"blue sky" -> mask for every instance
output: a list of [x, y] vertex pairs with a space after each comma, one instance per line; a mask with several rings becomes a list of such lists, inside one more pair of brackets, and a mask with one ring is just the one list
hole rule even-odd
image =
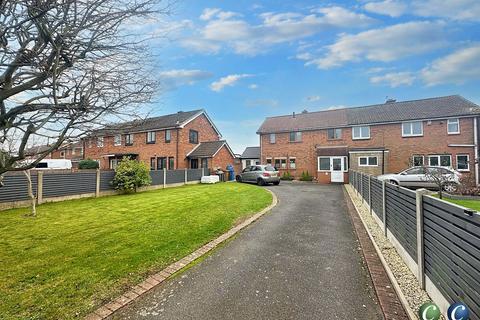
[[162, 35], [161, 39], [152, 42], [155, 59], [155, 71], [162, 83], [162, 91], [150, 112], [156, 115], [197, 108], [205, 108], [235, 151], [241, 153], [244, 147], [258, 144], [258, 137], [255, 133], [266, 116], [281, 115], [304, 110], [315, 111], [324, 109], [366, 105], [384, 102], [387, 96], [399, 100], [408, 100], [443, 95], [460, 94], [480, 105], [480, 0], [366, 1], [199, 1], [181, 0], [175, 4], [172, 15], [165, 20], [150, 22], [149, 28]]

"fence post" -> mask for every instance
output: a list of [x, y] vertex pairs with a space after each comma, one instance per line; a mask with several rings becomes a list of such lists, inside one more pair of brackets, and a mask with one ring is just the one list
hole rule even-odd
[[100, 178], [101, 180], [100, 170], [98, 167], [96, 170], [96, 189], [95, 196], [98, 197], [100, 196]]
[[43, 203], [43, 171], [38, 171], [37, 176], [37, 204], [39, 204]]
[[423, 195], [428, 194], [428, 190], [424, 189], [420, 189], [416, 191], [416, 207], [417, 229], [417, 256], [418, 274], [417, 276], [421, 289], [425, 289], [425, 277], [424, 254], [424, 230], [423, 207]]
[[185, 168], [185, 184], [187, 184], [188, 180], [188, 170], [189, 169]]
[[372, 201], [371, 203], [372, 199], [372, 192], [371, 185], [372, 187], [371, 179], [371, 175], [369, 175], [368, 178], [369, 197], [368, 202], [370, 213], [371, 214], [373, 214], [372, 207]]
[[384, 234], [386, 238], [387, 236], [387, 230], [388, 230], [387, 226], [387, 222], [386, 203], [386, 181], [383, 180], [382, 183], [382, 206], [383, 216], [384, 230]]
[[364, 189], [363, 180], [363, 173], [360, 173], [361, 188], [360, 195], [362, 199], [362, 203], [363, 205], [365, 200], [363, 196], [364, 192], [363, 194]]
[[163, 188], [166, 188], [167, 181], [166, 180], [167, 177], [166, 172], [166, 168], [164, 168], [163, 171]]

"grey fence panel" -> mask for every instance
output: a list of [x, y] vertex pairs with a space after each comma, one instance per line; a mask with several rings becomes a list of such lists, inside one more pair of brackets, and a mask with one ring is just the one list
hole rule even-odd
[[50, 197], [56, 197], [89, 193], [96, 193], [96, 172], [84, 172], [60, 174], [51, 174], [45, 173], [43, 177], [43, 197], [47, 198]]
[[[0, 188], [0, 202], [7, 202], [29, 200], [27, 189], [28, 191], [28, 187], [27, 178], [22, 174], [16, 174], [12, 175], [8, 174], [4, 176], [4, 186]], [[32, 174], [31, 177], [33, 189], [34, 194], [36, 195], [37, 187], [37, 176]]]
[[367, 201], [368, 203], [369, 197], [369, 192], [370, 194], [369, 185], [369, 177], [366, 175], [362, 175], [362, 184], [363, 182], [362, 189], [362, 195], [366, 202]]
[[383, 221], [383, 199], [382, 182], [376, 179], [372, 178], [371, 183], [372, 188], [371, 192], [372, 198], [372, 209], [381, 221]]
[[465, 301], [471, 312], [471, 319], [480, 319], [480, 217], [477, 213], [472, 216], [467, 215], [464, 208], [458, 207], [430, 197], [424, 197], [423, 207], [424, 219], [425, 259], [426, 259], [425, 268], [426, 275], [431, 279], [446, 298], [451, 302]]
[[202, 168], [200, 169], [192, 169], [188, 170], [188, 181], [200, 181], [203, 175], [203, 170]]
[[407, 190], [412, 194], [404, 193], [401, 187], [393, 186], [390, 184], [386, 184], [386, 209], [387, 223], [390, 231], [405, 249], [415, 262], [417, 259], [417, 247], [416, 243], [417, 239], [416, 228], [416, 208], [414, 204], [412, 208], [411, 202], [416, 200], [415, 192]]
[[166, 173], [166, 183], [168, 184], [181, 183], [185, 182], [185, 170], [168, 170]]
[[112, 171], [101, 171], [100, 174], [100, 190], [103, 191], [110, 190], [114, 190], [112, 183], [113, 180], [115, 175], [115, 173], [112, 169]]
[[163, 185], [164, 183], [164, 174], [163, 170], [153, 170], [149, 172], [152, 180], [152, 185]]

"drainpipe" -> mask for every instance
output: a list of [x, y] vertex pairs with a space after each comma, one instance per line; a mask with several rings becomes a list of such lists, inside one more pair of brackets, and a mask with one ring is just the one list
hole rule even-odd
[[385, 172], [385, 150], [382, 150], [382, 176]]
[[176, 131], [176, 167], [175, 169], [179, 170], [179, 128], [177, 128]]
[[477, 121], [478, 123], [478, 119], [476, 116], [474, 119], [474, 151], [475, 171], [475, 180], [477, 185], [479, 185], [479, 172], [478, 153], [478, 126]]

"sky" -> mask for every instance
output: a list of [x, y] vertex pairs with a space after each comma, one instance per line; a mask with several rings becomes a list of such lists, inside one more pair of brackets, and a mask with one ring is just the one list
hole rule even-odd
[[480, 0], [455, 0], [315, 1], [205, 1], [179, 0], [175, 4], [170, 15], [159, 20], [150, 21], [144, 27], [160, 37], [151, 42], [154, 55], [154, 71], [161, 81], [161, 92], [150, 108], [152, 116], [201, 108], [205, 109], [235, 152], [240, 154], [245, 147], [259, 145], [257, 131], [265, 117], [289, 114], [305, 110], [312, 111], [382, 103], [389, 97], [399, 101], [458, 94], [480, 105]]

